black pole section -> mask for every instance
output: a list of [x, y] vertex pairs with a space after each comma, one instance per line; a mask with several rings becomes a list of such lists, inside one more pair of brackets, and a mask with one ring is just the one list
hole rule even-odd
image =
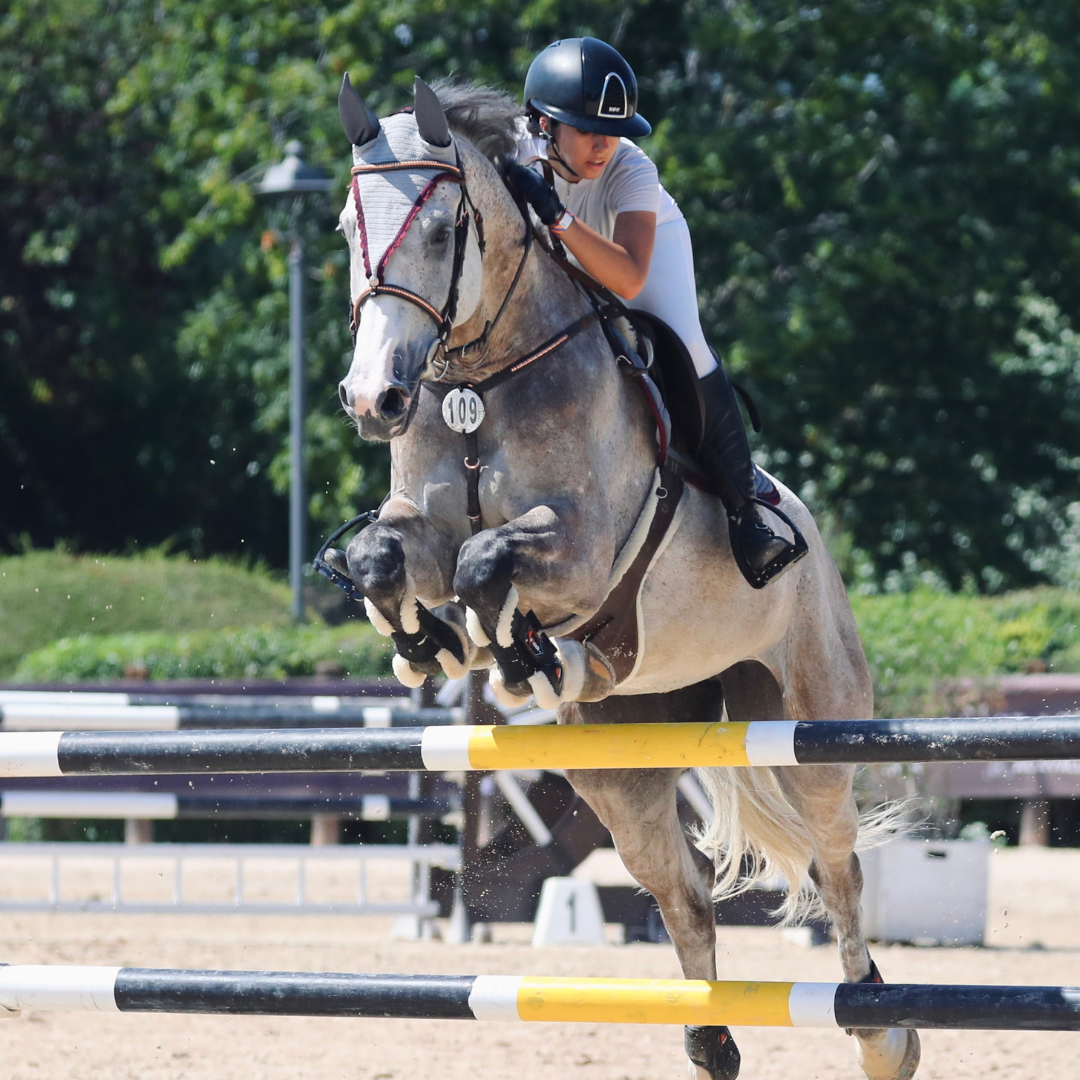
[[799, 764], [839, 763], [907, 763], [939, 761], [994, 761], [1080, 758], [1080, 725], [1077, 717], [995, 717], [983, 719], [955, 718], [800, 722], [795, 729], [794, 749]]
[[1059, 1030], [1080, 1031], [1080, 987], [1030, 987], [855, 984], [845, 983], [838, 987], [835, 997], [835, 1016], [838, 1027], [847, 1028], [943, 1028], [999, 1030]]
[[421, 729], [321, 729], [290, 730], [151, 732], [66, 732], [59, 737], [58, 758], [61, 773], [110, 775], [272, 772], [338, 772], [360, 770], [424, 770], [421, 752]]
[[474, 1019], [468, 1000], [475, 976], [389, 975], [168, 970], [123, 968], [116, 977], [114, 996], [119, 1011], [136, 1012], [301, 1015], [372, 1017]]

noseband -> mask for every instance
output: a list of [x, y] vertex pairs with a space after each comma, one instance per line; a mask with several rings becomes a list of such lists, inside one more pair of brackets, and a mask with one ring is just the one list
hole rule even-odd
[[[409, 301], [433, 318], [440, 331], [433, 353], [442, 368], [436, 379], [444, 379], [452, 360], [486, 346], [490, 334], [501, 318], [519, 282], [531, 247], [532, 233], [527, 217], [522, 255], [513, 279], [494, 318], [486, 323], [480, 336], [467, 343], [448, 350], [447, 344], [455, 322], [461, 276], [467, 247], [470, 218], [474, 224], [481, 257], [486, 251], [482, 214], [471, 199], [459, 153], [455, 149], [456, 165], [428, 158], [355, 166], [351, 169], [352, 178], [351, 187], [357, 212], [358, 228], [367, 286], [352, 303], [350, 309], [350, 327], [355, 343], [362, 305], [373, 296], [383, 294]], [[458, 183], [461, 193], [455, 221], [451, 284], [446, 302], [441, 311], [419, 294], [402, 286], [385, 283], [384, 276], [387, 262], [403, 241], [406, 233], [425, 203], [444, 180]], [[365, 218], [359, 191], [358, 176], [397, 171], [417, 171], [435, 169], [436, 174], [420, 193], [400, 228], [373, 271], [370, 262]]]

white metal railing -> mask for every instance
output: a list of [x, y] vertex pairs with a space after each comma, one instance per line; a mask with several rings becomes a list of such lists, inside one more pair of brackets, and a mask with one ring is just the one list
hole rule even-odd
[[[163, 913], [304, 913], [308, 914], [407, 915], [428, 918], [438, 914], [438, 903], [430, 898], [430, 870], [432, 865], [454, 871], [461, 868], [461, 849], [452, 845], [331, 845], [316, 847], [298, 844], [126, 844], [116, 843], [0, 842], [0, 864], [9, 860], [47, 859], [49, 866], [48, 897], [0, 897], [0, 910], [17, 911]], [[297, 881], [294, 902], [248, 900], [245, 894], [245, 864], [251, 861], [278, 861], [296, 866]], [[122, 864], [137, 860], [167, 861], [173, 864], [172, 900], [166, 901], [124, 899], [122, 884]], [[222, 860], [233, 863], [231, 900], [192, 900], [185, 897], [185, 864], [191, 861]], [[308, 867], [313, 862], [352, 863], [356, 866], [356, 901], [312, 901], [308, 895]], [[61, 897], [61, 863], [66, 860], [111, 862], [111, 888], [108, 900], [96, 896], [69, 898]], [[371, 902], [367, 894], [367, 862], [407, 862], [415, 866], [410, 900]], [[15, 875], [3, 875], [8, 883]]]

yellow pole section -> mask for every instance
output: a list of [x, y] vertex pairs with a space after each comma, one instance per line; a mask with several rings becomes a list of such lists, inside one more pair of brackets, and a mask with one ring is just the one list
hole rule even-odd
[[469, 737], [468, 754], [473, 768], [481, 770], [656, 768], [685, 768], [699, 766], [749, 766], [745, 748], [748, 723], [637, 724], [631, 725], [607, 724], [544, 726], [500, 726], [475, 728]]
[[755, 1026], [793, 1026], [788, 1005], [792, 983], [682, 981], [677, 980], [591, 979], [525, 977], [518, 992], [517, 1009], [522, 1021]]

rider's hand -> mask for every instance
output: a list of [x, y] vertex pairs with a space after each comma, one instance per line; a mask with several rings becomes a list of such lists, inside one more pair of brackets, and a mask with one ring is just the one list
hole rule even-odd
[[557, 222], [566, 209], [553, 188], [535, 170], [515, 162], [508, 168], [508, 177], [522, 197], [532, 206], [541, 222], [546, 226], [550, 226]]

